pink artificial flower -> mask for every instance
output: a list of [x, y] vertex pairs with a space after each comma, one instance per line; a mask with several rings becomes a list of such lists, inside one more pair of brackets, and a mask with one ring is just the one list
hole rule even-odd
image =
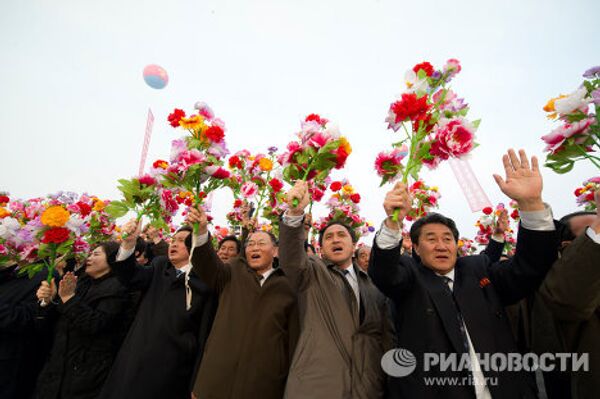
[[459, 60], [453, 58], [448, 60], [447, 61], [443, 68], [443, 72], [444, 74], [448, 73], [448, 78], [447, 80], [448, 82], [462, 70]]
[[85, 253], [89, 252], [90, 248], [89, 244], [80, 237], [77, 237], [74, 242], [73, 245], [73, 252], [76, 253]]
[[149, 175], [144, 175], [138, 178], [140, 185], [151, 186], [155, 185], [157, 183], [156, 179], [155, 179]]
[[474, 141], [474, 127], [468, 122], [461, 118], [456, 118], [449, 120], [441, 120], [434, 132], [433, 131], [434, 140], [431, 146], [430, 154], [445, 160], [451, 157], [460, 157], [468, 153], [473, 149]]
[[258, 185], [252, 182], [246, 182], [241, 186], [240, 191], [241, 193], [244, 198], [252, 198], [256, 195], [258, 191]]
[[173, 197], [172, 191], [168, 190], [163, 190], [161, 194], [161, 203], [165, 209], [166, 209], [169, 214], [173, 214], [177, 212], [179, 206], [175, 199]]
[[571, 123], [566, 123], [550, 132], [549, 134], [542, 136], [542, 138], [547, 144], [545, 151], [549, 151], [553, 154], [559, 152], [561, 146], [563, 145], [564, 141], [573, 136], [586, 134], [589, 127], [593, 124], [594, 120], [593, 118], [588, 118], [577, 122]]
[[195, 105], [195, 109], [198, 110], [198, 113], [203, 116], [206, 120], [211, 121], [214, 117], [214, 113], [210, 107], [204, 102], [197, 102]]
[[[458, 96], [451, 90], [446, 90], [443, 102], [439, 104], [439, 109], [442, 111], [448, 111], [454, 113], [456, 113], [467, 107], [467, 105], [462, 98], [458, 98]], [[444, 92], [444, 90], [440, 90], [433, 94], [432, 98], [434, 103], [440, 103], [442, 95]]]
[[401, 162], [404, 157], [406, 157], [408, 149], [405, 145], [399, 149], [395, 149], [390, 152], [380, 152], [377, 157], [375, 163], [375, 168], [379, 176], [384, 176], [389, 174], [397, 170], [393, 167], [397, 167]]
[[315, 133], [317, 134], [312, 135], [308, 141], [308, 145], [309, 145], [317, 149], [321, 148], [327, 144], [329, 140], [324, 134], [320, 133]]
[[212, 165], [205, 168], [205, 172], [211, 176], [218, 179], [225, 179], [230, 177], [231, 176], [230, 172], [223, 168], [219, 166], [219, 167]]

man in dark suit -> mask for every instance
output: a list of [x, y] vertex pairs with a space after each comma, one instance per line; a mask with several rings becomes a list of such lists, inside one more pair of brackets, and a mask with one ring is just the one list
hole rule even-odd
[[191, 394], [191, 379], [197, 366], [214, 317], [217, 298], [209, 288], [191, 271], [190, 256], [192, 240], [190, 227], [180, 228], [174, 235], [169, 246], [168, 257], [156, 257], [149, 267], [137, 265], [134, 254], [136, 239], [140, 232], [139, 226], [134, 221], [126, 224], [123, 229], [127, 235], [122, 244], [113, 271], [124, 285], [133, 291], [142, 290], [142, 301], [133, 323], [116, 359], [110, 374], [105, 383], [100, 399], [139, 398], [174, 398], [188, 399]]
[[[506, 195], [518, 202], [522, 217], [515, 257], [509, 260], [493, 263], [485, 256], [469, 256], [457, 258], [458, 231], [453, 221], [439, 214], [431, 214], [415, 222], [411, 228], [411, 238], [417, 259], [400, 255], [401, 224], [411, 205], [406, 185], [399, 183], [386, 196], [384, 208], [388, 216], [376, 237], [369, 269], [369, 273], [380, 290], [395, 303], [398, 346], [409, 351], [416, 357], [416, 369], [411, 375], [391, 379], [391, 392], [401, 398], [520, 398], [535, 397], [534, 381], [526, 373], [485, 367], [479, 359], [499, 353], [504, 354], [517, 352], [504, 309], [506, 305], [514, 303], [535, 291], [541, 282], [557, 256], [558, 240], [550, 210], [541, 200], [542, 182], [536, 157], [532, 159], [531, 166], [523, 150], [519, 157], [511, 150], [503, 158], [506, 180], [494, 175], [499, 186]], [[431, 361], [427, 370], [428, 354], [449, 354], [469, 361], [472, 367], [442, 367]], [[457, 377], [457, 380], [428, 380], [429, 377]], [[399, 209], [398, 223], [392, 219], [395, 209]]]

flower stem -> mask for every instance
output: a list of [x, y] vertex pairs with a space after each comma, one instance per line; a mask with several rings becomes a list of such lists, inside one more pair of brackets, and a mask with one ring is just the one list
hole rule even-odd
[[50, 262], [47, 266], [48, 271], [47, 282], [50, 285], [53, 278], [53, 273], [55, 269], [56, 265], [56, 244], [52, 244], [51, 246], [50, 244]]
[[576, 145], [576, 148], [579, 150], [583, 157], [584, 157], [591, 161], [596, 167], [596, 168], [600, 169], [600, 158], [594, 156], [587, 153], [580, 145]]

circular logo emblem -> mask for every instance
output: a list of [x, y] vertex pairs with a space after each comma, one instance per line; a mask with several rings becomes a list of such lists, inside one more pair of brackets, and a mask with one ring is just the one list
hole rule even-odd
[[404, 377], [410, 375], [416, 368], [416, 359], [412, 352], [406, 349], [399, 348], [397, 349], [393, 349], [385, 353], [381, 361], [381, 367], [387, 374], [393, 377]]

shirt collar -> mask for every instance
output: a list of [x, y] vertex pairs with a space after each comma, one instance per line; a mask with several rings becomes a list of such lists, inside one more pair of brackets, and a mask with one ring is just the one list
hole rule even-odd
[[454, 267], [451, 271], [446, 274], [441, 274], [436, 272], [435, 274], [441, 277], [446, 277], [452, 281], [453, 283], [454, 281], [455, 274], [455, 270]]

